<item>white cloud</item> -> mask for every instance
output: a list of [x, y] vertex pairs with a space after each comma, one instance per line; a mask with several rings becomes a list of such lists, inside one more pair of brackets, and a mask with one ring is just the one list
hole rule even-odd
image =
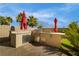
[[48, 18], [53, 17], [55, 13], [53, 12], [49, 12], [49, 10], [48, 9], [44, 9], [36, 12], [28, 12], [26, 11], [27, 16], [28, 15], [32, 15], [38, 18]]
[[[26, 12], [26, 16], [28, 17], [28, 16], [32, 15], [38, 19], [39, 19], [40, 22], [44, 22], [44, 25], [45, 23], [49, 23], [45, 25], [49, 25], [51, 27], [51, 25], [53, 25], [53, 19], [54, 19], [54, 17], [57, 17], [58, 21], [59, 21], [59, 26], [61, 26], [62, 27], [62, 24], [64, 24], [65, 26], [68, 24], [68, 22], [70, 22], [70, 20], [68, 18], [65, 18], [64, 19], [62, 17], [65, 17], [69, 13], [73, 11], [75, 11], [75, 8], [78, 8], [79, 4], [63, 4], [64, 6], [61, 6], [61, 7], [55, 7], [55, 8], [53, 8], [51, 7], [51, 8], [47, 8], [47, 9], [41, 9], [41, 10], [37, 10], [37, 11], [31, 12], [26, 10], [25, 11]], [[23, 8], [18, 8], [18, 7], [12, 7], [12, 5], [11, 6], [9, 6], [10, 10], [8, 12], [1, 12], [6, 10], [2, 9], [7, 6], [11, 4], [6, 4], [6, 5], [0, 4], [0, 15], [3, 15], [3, 13], [4, 13], [4, 15], [10, 15], [11, 17], [13, 17], [13, 20], [17, 20], [15, 19], [19, 12], [23, 11], [24, 9]], [[10, 11], [13, 12], [10, 14], [8, 12], [10, 12]], [[16, 5], [15, 5], [16, 6]], [[76, 7], [77, 6], [77, 7]], [[61, 12], [61, 13], [60, 13]], [[52, 19], [52, 20], [51, 19]], [[52, 21], [52, 22], [51, 22]]]

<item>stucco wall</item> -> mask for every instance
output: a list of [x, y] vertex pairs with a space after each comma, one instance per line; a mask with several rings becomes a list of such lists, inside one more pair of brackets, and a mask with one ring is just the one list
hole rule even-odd
[[0, 25], [0, 38], [7, 37], [9, 36], [10, 26], [6, 25]]
[[[42, 32], [45, 32], [45, 33], [41, 33], [36, 30], [32, 31], [31, 37], [32, 36], [32, 40], [40, 43], [39, 43], [46, 44], [46, 45], [49, 45], [54, 47], [60, 47], [61, 42], [62, 38], [61, 35], [58, 34], [47, 34], [51, 32], [53, 32], [53, 29], [52, 28], [43, 28], [43, 29], [41, 29]], [[46, 33], [47, 32], [47, 33]]]
[[0, 25], [0, 42], [5, 41], [9, 39], [10, 27], [9, 25]]

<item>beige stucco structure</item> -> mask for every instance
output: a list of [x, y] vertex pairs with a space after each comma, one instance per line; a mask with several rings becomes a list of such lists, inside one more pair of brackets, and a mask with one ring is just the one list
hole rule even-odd
[[[23, 40], [29, 41], [29, 37], [32, 41], [33, 40], [40, 43], [37, 44], [41, 43], [49, 45], [55, 47], [59, 47], [61, 43], [62, 35], [64, 35], [64, 33], [53, 33], [53, 29], [51, 28], [42, 28], [41, 31], [36, 30], [38, 29], [35, 30], [35, 28], [28, 28], [27, 30], [23, 31], [20, 30], [20, 27], [15, 27], [15, 31], [11, 31], [11, 27], [7, 25], [1, 25], [0, 28], [0, 42], [2, 42], [4, 40], [5, 41], [7, 36], [7, 38], [11, 37], [9, 38], [11, 39], [7, 39], [11, 41], [11, 46], [15, 47], [19, 47], [23, 45]], [[4, 37], [5, 39], [5, 40], [3, 39]]]
[[33, 31], [31, 35], [32, 35], [32, 38], [33, 40], [42, 44], [44, 44], [54, 47], [60, 47], [61, 42], [62, 38], [62, 35], [66, 35], [64, 33], [60, 33], [48, 32], [47, 31], [45, 32], [41, 31], [43, 32], [39, 32], [36, 30], [34, 31]]
[[23, 30], [21, 31], [12, 31], [11, 34], [11, 46], [15, 47], [15, 48], [19, 47], [23, 45], [23, 40], [28, 40], [28, 39], [31, 40], [28, 38], [27, 38], [27, 34], [28, 36], [31, 35], [28, 31], [24, 30], [26, 31]]

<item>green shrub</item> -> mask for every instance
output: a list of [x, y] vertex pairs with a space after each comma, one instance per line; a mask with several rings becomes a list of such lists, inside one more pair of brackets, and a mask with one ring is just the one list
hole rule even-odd
[[65, 35], [67, 39], [72, 45], [73, 46], [63, 43], [61, 44], [65, 47], [67, 48], [65, 48], [61, 47], [60, 51], [61, 51], [68, 55], [79, 55], [79, 27], [77, 23], [75, 22], [73, 22], [69, 24], [68, 29], [69, 30], [64, 30], [64, 31], [66, 35]]

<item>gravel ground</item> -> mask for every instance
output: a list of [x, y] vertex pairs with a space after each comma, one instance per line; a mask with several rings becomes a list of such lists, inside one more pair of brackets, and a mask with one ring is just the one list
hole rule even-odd
[[59, 52], [57, 48], [53, 48], [46, 46], [35, 44], [31, 43], [33, 44], [26, 42], [28, 43], [24, 43], [26, 44], [18, 48], [16, 48], [10, 47], [10, 43], [7, 41], [5, 42], [0, 43], [0, 56], [65, 56], [65, 54], [64, 54], [60, 52]]

